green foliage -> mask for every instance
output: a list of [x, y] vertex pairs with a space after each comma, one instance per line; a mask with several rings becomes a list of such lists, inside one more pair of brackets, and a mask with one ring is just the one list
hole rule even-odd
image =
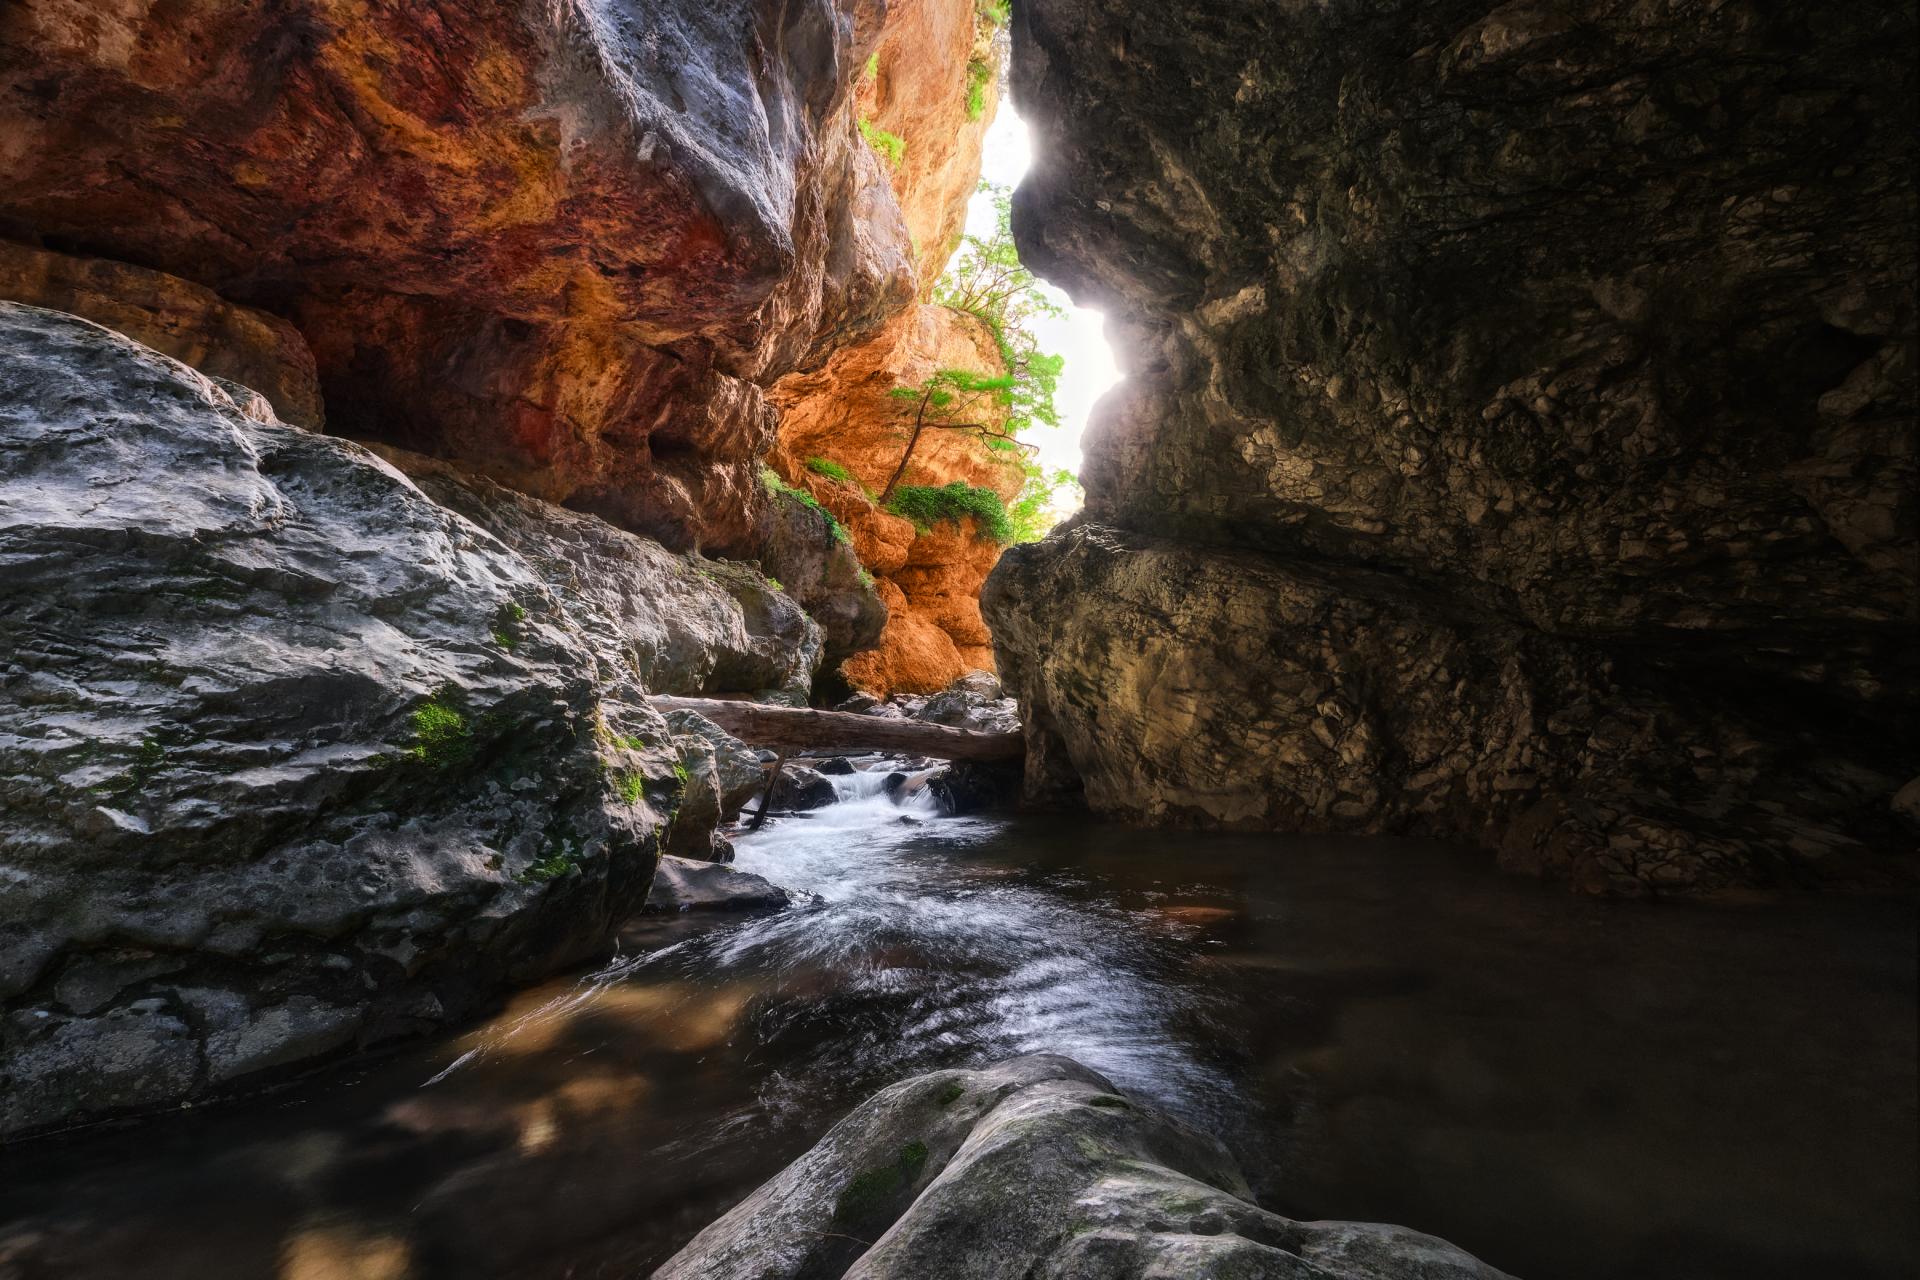
[[784, 586], [778, 579], [769, 575], [766, 578], [767, 585], [774, 591], [784, 591]]
[[871, 54], [865, 65], [864, 72], [865, 78], [869, 80], [877, 78], [879, 71], [880, 60], [878, 50]]
[[[927, 429], [971, 432], [991, 453], [1030, 454], [1035, 448], [1018, 437], [1035, 426], [1059, 426], [1055, 397], [1065, 359], [1040, 349], [1033, 325], [1040, 319], [1064, 314], [1047, 296], [1036, 278], [1021, 265], [1011, 232], [1011, 192], [984, 182], [980, 189], [991, 196], [997, 218], [991, 234], [963, 236], [961, 251], [934, 291], [937, 301], [978, 318], [990, 330], [1002, 360], [1004, 373], [989, 375], [943, 368], [916, 385], [897, 385], [887, 393], [904, 405], [900, 426], [906, 442], [903, 454], [881, 496], [889, 508], [921, 521], [953, 517], [959, 496], [925, 496], [987, 493], [958, 484], [908, 497], [900, 487], [922, 435]], [[1028, 457], [1018, 459], [1025, 483], [1011, 513], [996, 496], [991, 501], [969, 496], [964, 500], [965, 512], [980, 518], [983, 530], [1002, 543], [1041, 537], [1050, 525], [1056, 493], [1072, 479], [1062, 471], [1046, 472]], [[899, 492], [908, 511], [893, 498]]]
[[845, 483], [856, 483], [851, 473], [843, 465], [825, 458], [816, 456], [807, 458], [806, 465], [809, 470], [830, 479]]
[[977, 17], [995, 28], [1003, 27], [1010, 21], [1011, 0], [976, 0], [975, 8]]
[[875, 580], [871, 572], [862, 565], [858, 570], [858, 574], [859, 580], [863, 586], [869, 589], [873, 589], [875, 585]]
[[[787, 484], [770, 467], [762, 466], [761, 471], [761, 482], [768, 492], [776, 497], [785, 497], [816, 513], [826, 524], [831, 535], [841, 542], [851, 544], [851, 535], [832, 513], [825, 508], [808, 491]], [[776, 580], [769, 578], [768, 582], [777, 590], [783, 589]]]
[[615, 744], [631, 751], [639, 752], [644, 750], [649, 745], [644, 737], [639, 735], [616, 735], [612, 738]]
[[577, 873], [579, 869], [577, 860], [581, 853], [569, 839], [562, 839], [548, 856], [532, 863], [515, 878], [522, 883], [542, 883]]
[[970, 486], [959, 480], [944, 486], [900, 486], [886, 509], [911, 521], [922, 532], [941, 520], [959, 521], [968, 516], [975, 517], [981, 535], [1003, 544], [1014, 541], [1016, 531], [1003, 500], [993, 490]]
[[674, 765], [674, 773], [683, 789], [690, 782], [690, 775], [689, 771], [683, 762], [676, 761]]
[[444, 768], [463, 763], [470, 758], [473, 750], [472, 731], [467, 718], [444, 698], [436, 697], [428, 701], [414, 711], [411, 718], [414, 742], [406, 754], [415, 761], [435, 767]]
[[1023, 459], [1025, 482], [1021, 491], [1006, 510], [1013, 526], [1013, 542], [1031, 542], [1043, 538], [1056, 522], [1057, 500], [1062, 490], [1079, 489], [1077, 478], [1069, 470], [1059, 469], [1049, 472]]
[[988, 99], [988, 92], [994, 77], [993, 64], [978, 58], [969, 60], [966, 103], [967, 117], [970, 121], [978, 121], [984, 115]]
[[1008, 413], [1008, 432], [1014, 435], [1036, 426], [1059, 426], [1059, 418], [1054, 399], [1065, 358], [1040, 351], [1032, 326], [1039, 318], [1062, 316], [1063, 310], [1048, 299], [1039, 282], [1020, 262], [1011, 231], [1011, 189], [983, 182], [980, 189], [991, 196], [996, 215], [994, 231], [986, 235], [965, 235], [954, 260], [935, 288], [935, 301], [979, 318], [990, 329], [1010, 379], [1003, 401]]
[[875, 125], [869, 119], [863, 118], [858, 121], [858, 128], [869, 145], [879, 152], [892, 168], [898, 169], [904, 161], [908, 144], [901, 136], [887, 131]]
[[637, 772], [622, 771], [614, 775], [615, 787], [623, 802], [630, 806], [640, 803], [644, 795], [646, 779], [643, 775]]
[[950, 1082], [941, 1088], [934, 1098], [935, 1105], [945, 1108], [965, 1094], [965, 1088], [957, 1082]]
[[493, 641], [500, 647], [508, 652], [512, 652], [517, 642], [512, 635], [496, 627], [491, 633]]

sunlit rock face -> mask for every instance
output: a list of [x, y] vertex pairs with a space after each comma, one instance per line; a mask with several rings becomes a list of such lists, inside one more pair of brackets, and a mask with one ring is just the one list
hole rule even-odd
[[879, 0], [693, 0], [662, 4], [618, 0], [373, 6], [330, 0], [263, 6], [236, 0], [102, 6], [86, 0], [29, 0], [0, 15], [0, 236], [157, 268], [294, 321], [316, 356], [331, 429], [461, 460], [520, 490], [601, 514], [678, 546], [747, 544], [762, 500], [753, 459], [770, 444], [775, 420], [760, 387], [870, 330], [913, 297], [911, 246], [884, 164], [856, 131], [855, 88], [887, 14]]
[[[891, 391], [918, 384], [943, 368], [997, 375], [1005, 368], [988, 326], [972, 316], [935, 303], [902, 311], [870, 341], [838, 352], [819, 370], [783, 378], [772, 391], [781, 413], [779, 438], [770, 460], [793, 484], [803, 487], [841, 522], [886, 607], [885, 628], [868, 648], [840, 664], [847, 681], [874, 694], [938, 692], [969, 671], [993, 667], [990, 635], [979, 608], [980, 588], [1003, 551], [969, 519], [941, 521], [923, 529], [877, 505], [872, 496], [884, 491], [906, 448], [909, 414]], [[905, 484], [942, 486], [955, 482], [992, 490], [1007, 502], [1017, 497], [1024, 479], [1015, 454], [994, 451], [970, 432], [933, 430], [923, 433], [902, 480]], [[821, 460], [845, 469], [844, 481], [815, 469]]]
[[648, 540], [416, 458], [417, 484], [364, 447], [279, 422], [264, 399], [72, 315], [0, 302], [0, 766], [0, 1136], [212, 1094], [467, 1015], [498, 990], [595, 956], [646, 895], [664, 828], [677, 822], [691, 778], [671, 727], [645, 702], [648, 691], [804, 691], [821, 650], [819, 628], [754, 570], [670, 554]]
[[1914, 197], [1903, 146], [1914, 124], [1915, 19], [1901, 6], [1419, 4], [1286, 6], [1195, 2], [1164, 6], [1029, 0], [1014, 15], [1013, 92], [1036, 135], [1037, 166], [1015, 200], [1015, 235], [1033, 267], [1110, 317], [1129, 378], [1088, 432], [1083, 521], [1004, 560], [985, 601], [1005, 677], [1027, 708], [1032, 787], [1152, 821], [1312, 830], [1425, 830], [1480, 838], [1514, 868], [1564, 875], [1594, 890], [1698, 892], [1759, 883], [1910, 884], [1913, 832], [1898, 826], [1889, 800], [1920, 768], [1915, 730]]

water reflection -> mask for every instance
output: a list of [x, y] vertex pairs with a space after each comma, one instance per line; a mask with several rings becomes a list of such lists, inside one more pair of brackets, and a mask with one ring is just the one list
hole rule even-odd
[[630, 1276], [643, 1271], [799, 1151], [851, 1104], [904, 1073], [1040, 1050], [1066, 1052], [1227, 1138], [1269, 1204], [1285, 1213], [1401, 1220], [1449, 1236], [1509, 1269], [1538, 1276], [1904, 1275], [1920, 1255], [1913, 1232], [1913, 930], [1906, 913], [1841, 902], [1730, 913], [1607, 907], [1492, 875], [1482, 859], [1404, 842], [1199, 838], [1051, 822], [948, 820], [894, 806], [854, 778], [845, 803], [741, 841], [740, 865], [812, 896], [793, 911], [746, 921], [640, 920], [611, 965], [522, 994], [470, 1033], [245, 1104], [8, 1152], [0, 1275], [249, 1277]]

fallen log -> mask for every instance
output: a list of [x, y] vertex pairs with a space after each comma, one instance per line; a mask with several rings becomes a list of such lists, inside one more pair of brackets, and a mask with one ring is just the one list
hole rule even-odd
[[962, 729], [914, 721], [722, 699], [656, 696], [650, 700], [658, 710], [685, 710], [700, 714], [750, 745], [778, 750], [880, 751], [959, 761], [1012, 761], [1025, 756], [1024, 735], [1019, 731], [994, 732]]

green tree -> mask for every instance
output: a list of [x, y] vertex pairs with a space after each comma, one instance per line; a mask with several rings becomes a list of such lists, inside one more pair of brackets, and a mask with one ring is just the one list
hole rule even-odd
[[925, 432], [932, 430], [959, 431], [972, 434], [996, 451], [1031, 450], [1035, 447], [1016, 439], [1011, 419], [1003, 426], [998, 421], [1014, 392], [1015, 376], [978, 374], [964, 369], [940, 369], [921, 383], [894, 387], [888, 395], [911, 404], [911, 416], [903, 423], [906, 447], [876, 502], [885, 506], [898, 488]]
[[[993, 376], [942, 368], [921, 383], [896, 387], [888, 394], [912, 406], [902, 455], [879, 500], [884, 505], [899, 485], [926, 430], [969, 431], [995, 451], [1032, 453], [1036, 447], [1018, 437], [1035, 426], [1058, 427], [1059, 419], [1054, 400], [1065, 358], [1042, 351], [1032, 327], [1036, 320], [1063, 314], [1046, 296], [1038, 280], [1020, 262], [1011, 231], [1011, 190], [984, 181], [979, 188], [991, 196], [995, 212], [994, 228], [986, 235], [965, 235], [952, 263], [935, 288], [935, 301], [978, 318], [990, 330], [1006, 373]], [[1045, 488], [1030, 507], [1037, 520], [1063, 473], [1045, 474], [1028, 458], [1021, 459], [1029, 483], [1020, 500], [1025, 501], [1036, 484]]]

